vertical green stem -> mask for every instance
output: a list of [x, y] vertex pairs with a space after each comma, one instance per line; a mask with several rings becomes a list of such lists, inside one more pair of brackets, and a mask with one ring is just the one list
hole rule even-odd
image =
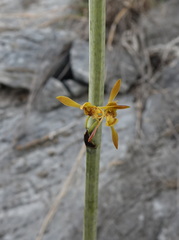
[[[94, 105], [99, 106], [103, 104], [104, 92], [105, 65], [105, 24], [106, 0], [89, 0], [89, 57], [90, 63], [89, 70], [90, 74], [89, 79], [89, 102]], [[86, 156], [86, 175], [85, 198], [84, 223], [83, 236], [83, 240], [96, 240], [97, 226], [98, 195], [98, 188], [99, 168], [100, 156], [101, 134], [101, 126], [97, 131], [97, 132], [93, 140], [96, 146], [96, 148], [87, 147]], [[93, 122], [89, 121], [89, 126]]]
[[104, 88], [105, 66], [105, 14], [106, 8], [105, 10], [106, 3], [105, 5], [106, 0], [89, 0], [89, 64], [89, 75], [90, 73], [89, 80], [89, 101], [93, 104], [98, 106], [99, 105], [103, 104]]

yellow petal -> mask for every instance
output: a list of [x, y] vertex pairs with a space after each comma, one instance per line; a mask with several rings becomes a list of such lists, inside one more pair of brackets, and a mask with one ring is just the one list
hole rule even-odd
[[115, 129], [113, 128], [115, 127], [111, 127], [111, 130], [113, 143], [116, 148], [117, 150], [118, 148], [118, 135]]
[[111, 91], [110, 96], [108, 102], [108, 103], [113, 101], [114, 99], [117, 95], [120, 89], [121, 84], [121, 80], [118, 80], [113, 87]]
[[125, 109], [130, 108], [130, 106], [124, 105], [118, 105], [116, 106], [112, 106], [113, 109]]
[[69, 98], [64, 96], [60, 96], [56, 97], [60, 102], [67, 106], [69, 106], [79, 108], [81, 107], [81, 105]]
[[112, 109], [110, 108], [115, 109], [123, 109], [130, 108], [130, 106], [124, 105], [115, 105], [113, 106], [103, 106], [99, 108], [104, 109]]

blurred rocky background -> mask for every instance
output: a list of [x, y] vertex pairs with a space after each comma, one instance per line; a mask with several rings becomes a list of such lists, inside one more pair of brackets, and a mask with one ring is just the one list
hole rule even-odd
[[[0, 0], [0, 7], [0, 240], [47, 240], [82, 239], [85, 157], [83, 142], [84, 124], [85, 118], [80, 110], [62, 106], [54, 97], [65, 94], [80, 103], [87, 101], [88, 76], [88, 0]], [[111, 88], [117, 79], [122, 78], [122, 88], [118, 97], [120, 104], [131, 105], [130, 109], [118, 112], [119, 120], [117, 127], [119, 135], [119, 150], [115, 150], [112, 143], [109, 129], [104, 126], [99, 191], [99, 207], [98, 240], [179, 240], [179, 195], [178, 191], [179, 177], [179, 149], [178, 145], [179, 115], [179, 1], [175, 0], [125, 0], [107, 0], [106, 66], [105, 103]]]

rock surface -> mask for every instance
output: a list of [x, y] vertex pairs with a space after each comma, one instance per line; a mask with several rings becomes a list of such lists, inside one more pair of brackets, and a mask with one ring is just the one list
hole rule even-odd
[[142, 27], [145, 34], [146, 41], [149, 46], [159, 44], [165, 44], [167, 43], [178, 36], [179, 21], [179, 17], [178, 12], [179, 4], [178, 0], [171, 0], [173, 1], [168, 1], [167, 0], [165, 4], [159, 4], [159, 6], [151, 11], [147, 15], [144, 15], [140, 22], [141, 27]]
[[177, 110], [179, 107], [179, 102], [178, 98], [179, 94], [179, 90], [177, 86], [178, 84], [178, 62], [177, 60], [175, 66], [168, 66], [163, 68], [160, 80], [159, 80], [157, 86], [156, 84], [157, 91], [148, 98], [143, 116], [143, 127], [144, 133], [149, 140], [157, 139], [163, 135], [170, 129], [172, 135], [172, 131], [176, 138], [175, 128], [179, 122], [179, 113]]
[[87, 84], [89, 80], [89, 45], [86, 41], [80, 40], [76, 40], [73, 44], [70, 53], [70, 58], [72, 71], [75, 78], [86, 82]]
[[116, 81], [118, 79], [122, 79], [122, 81], [121, 92], [124, 93], [128, 92], [131, 88], [131, 87], [137, 83], [137, 80], [140, 73], [138, 67], [137, 67], [133, 56], [132, 56], [121, 46], [115, 46], [111, 51], [107, 51], [106, 55], [107, 59], [106, 60], [107, 76], [106, 83], [110, 89], [111, 89], [113, 85]]
[[1, 58], [0, 75], [0, 83], [14, 88], [22, 88], [32, 90], [34, 84], [37, 88], [41, 83], [42, 87], [48, 79], [58, 70], [63, 69], [66, 59], [66, 55], [74, 37], [75, 37], [73, 33], [62, 31], [57, 32], [51, 29], [38, 30], [32, 29], [28, 29], [18, 32], [6, 32], [1, 34], [0, 53]]
[[58, 96], [78, 97], [79, 97], [84, 94], [87, 90], [87, 87], [83, 86], [77, 82], [73, 80], [69, 79], [65, 80], [62, 82], [57, 79], [53, 78], [50, 78], [42, 89], [39, 93], [38, 96], [35, 101], [36, 106], [35, 108], [41, 111], [50, 111], [50, 110], [58, 107], [61, 105], [59, 101], [55, 98]]
[[[176, 236], [172, 239], [177, 239], [178, 231], [172, 223], [176, 223], [178, 218], [176, 214], [177, 203], [175, 197], [175, 186], [170, 186], [170, 182], [177, 178], [177, 171], [174, 166], [176, 166], [178, 150], [172, 144], [167, 147], [163, 146], [159, 148], [154, 153], [152, 146], [146, 146], [142, 144], [131, 147], [128, 157], [121, 165], [113, 167], [108, 170], [108, 178], [101, 189], [100, 196], [101, 209], [100, 207], [99, 239], [110, 239], [111, 237], [116, 240], [120, 238], [125, 240], [144, 239], [151, 240], [162, 235], [166, 228], [172, 228], [173, 234], [168, 236]], [[170, 158], [171, 165], [167, 166]]]
[[[122, 78], [123, 80], [123, 84], [121, 90], [123, 92], [127, 92], [134, 83], [136, 83], [137, 78], [139, 73], [137, 68], [132, 58], [127, 52], [124, 48], [118, 46], [112, 51], [108, 51], [106, 55], [106, 66], [107, 70], [106, 77], [106, 84], [111, 88], [117, 79]], [[74, 75], [75, 78], [85, 82], [88, 83], [89, 75], [89, 46], [88, 42], [81, 40], [76, 40], [74, 42], [70, 52], [71, 65], [72, 71]]]
[[63, 84], [58, 80], [54, 78], [50, 78], [43, 88], [39, 94], [39, 95], [36, 101], [36, 108], [40, 110], [48, 111], [59, 106], [60, 104], [60, 102], [55, 98], [60, 95], [69, 96], [69, 94], [67, 90], [65, 89]]
[[71, 6], [72, 2], [71, 0], [57, 0], [59, 1], [53, 0], [15, 0], [11, 1], [7, 0], [2, 0], [0, 3], [0, 32], [7, 31], [14, 31], [29, 28], [38, 28], [47, 27], [53, 25], [59, 25], [63, 26], [65, 17], [73, 13]]

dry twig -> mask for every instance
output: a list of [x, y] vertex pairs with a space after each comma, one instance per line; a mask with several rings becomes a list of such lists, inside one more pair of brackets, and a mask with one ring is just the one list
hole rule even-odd
[[58, 209], [59, 205], [64, 197], [67, 193], [69, 189], [70, 185], [72, 182], [74, 175], [77, 170], [78, 167], [85, 152], [85, 145], [83, 144], [80, 151], [72, 168], [70, 172], [63, 185], [61, 190], [58, 195], [57, 195], [51, 208], [43, 221], [43, 222], [40, 229], [39, 233], [36, 239], [37, 240], [42, 240], [42, 239], [47, 228], [50, 223], [55, 215]]
[[115, 17], [113, 22], [110, 28], [110, 29], [107, 42], [107, 47], [110, 51], [112, 48], [112, 44], [114, 39], [115, 31], [116, 33], [116, 28], [121, 19], [125, 16], [128, 10], [128, 9], [129, 8], [125, 7], [121, 9]]
[[41, 144], [45, 143], [45, 142], [54, 140], [57, 136], [68, 131], [69, 131], [70, 128], [72, 128], [77, 125], [77, 121], [75, 121], [73, 122], [68, 125], [64, 127], [59, 129], [60, 130], [55, 130], [42, 137], [38, 139], [33, 140], [23, 145], [17, 145], [14, 147], [18, 150], [26, 150], [34, 147]]
[[144, 102], [140, 99], [139, 98], [136, 104], [136, 113], [137, 115], [136, 128], [137, 135], [139, 138], [143, 136], [144, 135], [142, 129], [142, 119], [144, 118], [142, 118], [144, 106]]
[[179, 124], [174, 125], [171, 120], [172, 119], [168, 119], [166, 120], [169, 127], [163, 132], [161, 136], [164, 137], [168, 137], [175, 136], [176, 140], [178, 138], [179, 128]]

